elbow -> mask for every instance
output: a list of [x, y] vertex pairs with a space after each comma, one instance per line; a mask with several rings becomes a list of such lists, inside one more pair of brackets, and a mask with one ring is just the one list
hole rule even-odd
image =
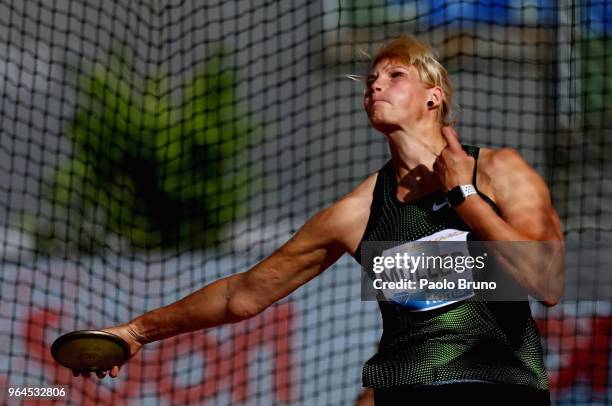
[[551, 307], [559, 303], [563, 295], [565, 280], [565, 251], [564, 242], [556, 242], [548, 256], [550, 263], [548, 270], [545, 275], [545, 279], [541, 290], [542, 296], [542, 301], [544, 305]]
[[557, 305], [560, 301], [562, 297], [563, 291], [564, 279], [561, 275], [560, 277], [555, 278], [551, 281], [547, 281], [546, 285], [540, 288], [538, 294], [539, 299], [545, 306], [550, 307]]
[[551, 296], [542, 300], [541, 303], [545, 305], [547, 307], [552, 307], [558, 304], [560, 300], [560, 296]]
[[563, 278], [560, 278], [556, 283], [554, 287], [549, 289], [543, 301], [546, 306], [551, 307], [557, 305], [561, 300], [563, 292]]
[[227, 317], [232, 322], [237, 322], [251, 318], [261, 313], [266, 307], [261, 305], [251, 293], [253, 289], [247, 285], [245, 275], [247, 274], [245, 273], [235, 275], [228, 285], [227, 297]]
[[229, 315], [231, 322], [237, 322], [251, 318], [261, 313], [265, 309], [260, 307], [255, 301], [251, 300], [243, 295], [238, 294], [233, 296], [229, 298], [227, 307]]

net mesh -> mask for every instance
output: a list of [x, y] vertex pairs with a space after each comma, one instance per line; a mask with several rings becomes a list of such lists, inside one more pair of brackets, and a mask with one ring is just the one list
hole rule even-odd
[[[605, 1], [440, 1], [343, 0], [223, 2], [171, 1], [0, 0], [0, 262], [0, 399], [10, 401], [6, 387], [68, 385], [69, 393], [61, 404], [187, 404], [353, 404], [361, 392], [361, 366], [374, 352], [382, 331], [376, 303], [360, 301], [359, 267], [347, 255], [328, 271], [252, 320], [150, 344], [122, 370], [121, 379], [86, 382], [53, 363], [48, 350], [54, 338], [67, 331], [113, 325], [176, 300], [221, 277], [246, 270], [286, 241], [309, 217], [345, 194], [389, 159], [385, 138], [370, 129], [361, 105], [363, 86], [345, 76], [367, 74], [368, 58], [381, 43], [400, 34], [412, 34], [432, 45], [449, 71], [455, 90], [456, 127], [463, 144], [517, 148], [547, 181], [567, 239], [609, 238], [612, 231], [610, 164], [612, 100], [612, 5]], [[610, 304], [606, 301], [565, 302], [550, 310], [531, 304], [542, 335], [554, 404], [608, 404], [612, 392], [609, 384]]]

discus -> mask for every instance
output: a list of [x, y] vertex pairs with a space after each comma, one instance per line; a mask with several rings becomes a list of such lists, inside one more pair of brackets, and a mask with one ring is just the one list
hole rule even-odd
[[56, 361], [63, 366], [72, 370], [80, 372], [99, 372], [109, 370], [115, 365], [120, 366], [129, 359], [130, 352], [128, 344], [121, 338], [114, 334], [98, 330], [81, 330], [68, 333], [56, 339], [52, 345], [51, 350], [51, 354]]

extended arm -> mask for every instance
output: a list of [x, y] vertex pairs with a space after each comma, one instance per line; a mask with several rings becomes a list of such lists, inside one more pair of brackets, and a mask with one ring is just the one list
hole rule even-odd
[[346, 250], [333, 227], [339, 221], [333, 218], [337, 208], [332, 206], [313, 217], [285, 244], [268, 257], [249, 270], [216, 281], [180, 300], [164, 307], [149, 312], [131, 321], [130, 324], [143, 343], [147, 343], [187, 332], [245, 320], [258, 314], [275, 302], [286, 296], [322, 272], [339, 258]]
[[[354, 253], [367, 221], [375, 177], [370, 177], [344, 198], [315, 215], [285, 244], [268, 257], [247, 271], [217, 280], [178, 301], [146, 313], [125, 324], [103, 329], [121, 337], [130, 344], [131, 356], [135, 355], [144, 344], [188, 332], [240, 321], [254, 316], [317, 276], [331, 265], [345, 252]], [[120, 370], [116, 365], [109, 373], [115, 378]], [[100, 371], [97, 377], [104, 378], [106, 371]]]

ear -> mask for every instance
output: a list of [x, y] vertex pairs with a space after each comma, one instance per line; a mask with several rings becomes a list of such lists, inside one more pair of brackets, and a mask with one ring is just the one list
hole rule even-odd
[[435, 86], [429, 89], [428, 88], [429, 94], [429, 100], [433, 101], [434, 102], [433, 106], [430, 107], [431, 109], [436, 108], [441, 105], [443, 101], [444, 93], [441, 87], [439, 86]]

